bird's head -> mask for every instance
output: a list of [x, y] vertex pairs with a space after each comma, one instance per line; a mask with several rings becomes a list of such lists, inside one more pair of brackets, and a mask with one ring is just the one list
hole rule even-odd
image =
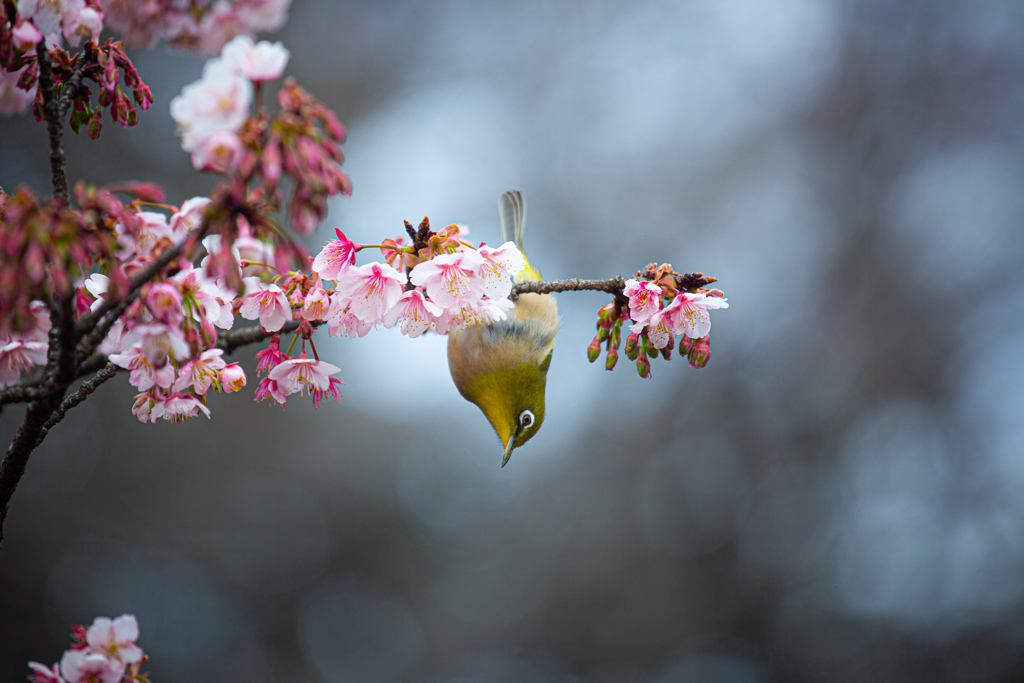
[[502, 468], [507, 464], [513, 450], [529, 441], [541, 427], [545, 416], [545, 395], [546, 375], [550, 359], [549, 355], [545, 362], [540, 365], [528, 363], [511, 370], [501, 370], [485, 373], [476, 378], [471, 389], [469, 398], [480, 407], [496, 432], [503, 447]]

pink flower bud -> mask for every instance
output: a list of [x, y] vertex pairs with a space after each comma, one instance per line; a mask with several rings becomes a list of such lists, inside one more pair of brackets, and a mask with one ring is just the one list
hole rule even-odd
[[146, 297], [146, 305], [158, 321], [172, 323], [182, 319], [182, 306], [183, 300], [179, 287], [166, 282], [152, 285]]
[[587, 354], [588, 360], [592, 363], [596, 361], [600, 354], [601, 346], [598, 335], [595, 335], [594, 339], [587, 348]]
[[153, 102], [153, 97], [151, 89], [147, 85], [140, 83], [139, 85], [133, 88], [133, 98], [140, 108], [144, 111], [148, 110], [151, 106]]
[[239, 391], [247, 383], [247, 379], [243, 369], [237, 363], [233, 363], [225, 366], [221, 371], [220, 376], [221, 387], [224, 393], [231, 393]]
[[640, 355], [636, 362], [636, 365], [638, 373], [641, 378], [650, 378], [651, 374], [650, 369], [650, 363], [645, 355]]
[[624, 349], [626, 355], [631, 361], [635, 361], [639, 355], [639, 341], [640, 335], [637, 333], [631, 333], [627, 337]]
[[609, 349], [606, 358], [606, 362], [605, 367], [607, 371], [611, 371], [615, 366], [617, 362], [618, 358], [618, 352], [617, 348], [613, 347]]
[[708, 335], [699, 339], [691, 340], [688, 353], [689, 365], [694, 368], [704, 368], [710, 359], [710, 336]]

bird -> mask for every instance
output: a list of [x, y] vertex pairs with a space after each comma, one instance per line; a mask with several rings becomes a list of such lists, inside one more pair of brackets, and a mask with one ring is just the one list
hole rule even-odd
[[[503, 448], [501, 468], [507, 464], [514, 449], [520, 447], [536, 435], [544, 421], [546, 380], [560, 323], [556, 301], [552, 294], [522, 293], [504, 321], [464, 328], [450, 333], [447, 349], [450, 373], [460, 394], [480, 408], [497, 434]], [[540, 280], [541, 274], [530, 265], [523, 250], [526, 204], [520, 191], [508, 191], [499, 197], [499, 212], [503, 244], [510, 241], [523, 253], [526, 266], [521, 272], [511, 274], [513, 283]]]

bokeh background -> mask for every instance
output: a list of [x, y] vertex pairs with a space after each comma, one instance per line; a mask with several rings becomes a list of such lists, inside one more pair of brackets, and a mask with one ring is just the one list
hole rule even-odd
[[[563, 325], [550, 374], [546, 427], [501, 470], [498, 442], [477, 408], [461, 400], [447, 375], [444, 338], [410, 340], [382, 329], [359, 341], [334, 340], [325, 351], [347, 384], [343, 401], [316, 411], [299, 399], [282, 411], [238, 396], [213, 398], [213, 417], [178, 426], [137, 424], [127, 381], [113, 381], [70, 415], [35, 454], [13, 502], [0, 561], [0, 681], [24, 680], [27, 660], [55, 661], [66, 646], [68, 624], [129, 612], [138, 615], [154, 681], [513, 682], [1017, 681], [1024, 679], [1024, 44], [1024, 4], [941, 0], [741, 0], [505, 3], [297, 0], [280, 38], [293, 53], [288, 72], [338, 111], [350, 131], [345, 150], [356, 193], [334, 204], [313, 250], [338, 226], [363, 243], [401, 233], [401, 219], [466, 223], [478, 240], [496, 240], [499, 192], [520, 188], [529, 201], [528, 252], [549, 277], [628, 275], [653, 259], [716, 275], [732, 306], [713, 315], [713, 358], [704, 371], [659, 361], [645, 382], [626, 361], [610, 374], [584, 357], [603, 294], [561, 294]], [[201, 58], [159, 50], [133, 53], [158, 99], [134, 131], [107, 127], [100, 142], [67, 141], [71, 176], [99, 183], [137, 177], [161, 181], [174, 202], [209, 191], [214, 179], [194, 173], [174, 134], [167, 102], [203, 68]], [[29, 119], [0, 120], [0, 185], [48, 188], [45, 131]], [[8, 406], [0, 416], [3, 435], [13, 432], [21, 410]]]

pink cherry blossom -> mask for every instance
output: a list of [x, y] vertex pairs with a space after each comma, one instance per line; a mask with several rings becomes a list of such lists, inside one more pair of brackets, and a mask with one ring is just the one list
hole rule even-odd
[[72, 650], [66, 650], [60, 662], [60, 669], [64, 679], [68, 683], [118, 683], [124, 674], [126, 667], [125, 663], [115, 658], [110, 658], [103, 654], [90, 650]]
[[178, 211], [170, 216], [169, 223], [175, 243], [179, 242], [186, 234], [200, 225], [204, 214], [211, 201], [208, 197], [199, 196], [191, 198], [182, 203]]
[[[277, 390], [285, 397], [294, 393], [303, 393], [317, 391], [326, 392], [331, 389], [330, 375], [340, 372], [340, 368], [320, 360], [310, 359], [303, 353], [299, 358], [290, 358], [277, 366], [268, 374], [268, 379], [277, 383]], [[275, 397], [281, 403], [285, 403], [280, 397]]]
[[512, 286], [511, 276], [525, 269], [526, 265], [525, 259], [513, 242], [509, 241], [497, 248], [492, 248], [486, 245], [481, 245], [478, 250], [483, 262], [478, 270], [478, 274], [484, 283], [484, 294], [491, 299], [500, 299], [507, 298], [511, 292]]
[[33, 23], [19, 18], [17, 24], [11, 31], [12, 42], [15, 48], [22, 51], [27, 51], [34, 48], [42, 39], [42, 35]]
[[236, 73], [252, 81], [265, 81], [280, 78], [288, 62], [290, 53], [280, 42], [273, 43], [262, 41], [254, 44], [253, 40], [247, 35], [239, 35], [226, 44], [221, 53], [221, 57], [227, 67]]
[[182, 134], [182, 148], [191, 153], [204, 141], [220, 131], [236, 132], [248, 116], [253, 96], [253, 88], [251, 82], [228, 69], [220, 60], [209, 60], [200, 80], [186, 86], [180, 94], [171, 101], [171, 114]]
[[55, 663], [52, 667], [48, 667], [38, 662], [31, 661], [27, 664], [32, 670], [29, 679], [30, 683], [67, 683], [60, 674], [59, 665]]
[[287, 398], [287, 394], [280, 389], [278, 382], [272, 380], [268, 377], [264, 377], [258, 384], [253, 398], [257, 401], [262, 401], [268, 399], [283, 406], [286, 402]]
[[356, 254], [363, 246], [349, 240], [340, 229], [335, 229], [338, 239], [328, 241], [315, 258], [312, 265], [312, 270], [326, 280], [339, 280], [356, 260]]
[[133, 345], [124, 352], [111, 354], [108, 359], [116, 365], [130, 371], [129, 382], [142, 391], [146, 391], [155, 386], [170, 388], [175, 380], [176, 372], [172, 363], [164, 363], [157, 368], [151, 363], [139, 345]]
[[255, 278], [246, 278], [247, 289], [254, 285], [257, 289], [246, 296], [239, 310], [240, 315], [245, 318], [251, 320], [259, 319], [262, 327], [269, 332], [280, 330], [291, 317], [291, 307], [286, 296], [279, 286], [257, 282]]
[[632, 319], [639, 323], [647, 320], [661, 308], [662, 288], [653, 283], [645, 280], [628, 279], [625, 284], [624, 295], [629, 298], [630, 314]]
[[700, 293], [679, 292], [673, 300], [665, 309], [665, 315], [671, 322], [673, 333], [677, 335], [684, 335], [692, 339], [699, 339], [709, 335], [710, 329], [710, 317], [707, 310], [728, 308], [728, 304], [725, 299]]
[[40, 365], [46, 363], [48, 344], [44, 342], [27, 340], [24, 336], [15, 334], [4, 335], [0, 334], [0, 388], [4, 388], [15, 383], [25, 371], [33, 365]]
[[178, 374], [178, 378], [170, 389], [175, 392], [179, 392], [192, 388], [196, 394], [202, 395], [206, 394], [218, 376], [218, 372], [227, 366], [222, 357], [223, 349], [210, 349], [202, 353], [199, 358], [188, 362], [181, 369]]
[[150, 420], [154, 422], [160, 418], [170, 422], [179, 423], [196, 416], [201, 412], [209, 418], [210, 412], [206, 405], [195, 396], [179, 393], [174, 393], [167, 397], [154, 402], [150, 410]]
[[161, 367], [170, 359], [177, 361], [184, 361], [190, 357], [191, 351], [180, 328], [172, 327], [162, 323], [142, 323], [129, 330], [124, 336], [122, 342], [128, 346], [138, 344], [146, 358], [154, 367]]
[[117, 254], [123, 261], [133, 257], [145, 257], [151, 255], [154, 248], [161, 239], [172, 239], [172, 232], [165, 215], [161, 213], [145, 211], [141, 211], [124, 221], [120, 221], [113, 227], [118, 243], [121, 247]]
[[229, 173], [236, 170], [242, 160], [245, 150], [244, 144], [237, 134], [231, 130], [218, 130], [208, 137], [199, 141], [193, 148], [191, 152], [191, 158], [193, 166], [196, 170], [209, 170], [224, 173]]
[[425, 287], [428, 296], [437, 305], [447, 310], [459, 309], [467, 305], [474, 305], [484, 294], [484, 282], [477, 272], [484, 262], [481, 256], [474, 250], [468, 249], [449, 254], [444, 254], [415, 266], [411, 272], [410, 279], [414, 285]]
[[86, 642], [91, 649], [102, 652], [110, 657], [116, 658], [127, 664], [135, 663], [141, 661], [143, 652], [136, 644], [139, 634], [139, 629], [137, 621], [134, 615], [124, 614], [112, 620], [106, 617], [97, 617], [87, 631], [86, 636]]
[[406, 275], [385, 264], [374, 262], [364, 266], [351, 268], [338, 280], [338, 294], [350, 298], [349, 311], [362, 321], [373, 324], [380, 322], [403, 294], [403, 285], [407, 280]]
[[220, 382], [224, 393], [232, 393], [240, 391], [247, 383], [247, 379], [244, 371], [236, 362], [225, 366], [220, 373]]
[[268, 348], [264, 349], [257, 353], [255, 357], [258, 362], [256, 372], [260, 375], [272, 369], [288, 358], [280, 349], [280, 338], [277, 334], [271, 337]]
[[385, 315], [383, 321], [385, 327], [391, 327], [401, 320], [399, 328], [401, 333], [410, 337], [415, 338], [434, 327], [438, 318], [444, 314], [444, 310], [425, 297], [421, 291], [416, 289], [404, 292], [397, 302]]
[[303, 301], [301, 312], [302, 317], [307, 320], [324, 320], [327, 316], [330, 305], [330, 297], [318, 283], [307, 293]]
[[198, 320], [200, 314], [212, 324], [222, 329], [232, 329], [234, 322], [234, 316], [232, 305], [235, 295], [234, 290], [207, 276], [205, 272], [188, 266], [180, 271], [172, 277], [172, 281], [178, 283], [185, 295], [193, 299], [202, 309], [201, 313], [193, 308], [193, 317]]
[[182, 305], [183, 301], [180, 288], [171, 283], [163, 282], [151, 286], [146, 297], [146, 306], [157, 320], [171, 324], [179, 324], [183, 320]]
[[328, 325], [328, 335], [333, 336], [339, 336], [343, 331], [351, 339], [364, 337], [368, 332], [374, 328], [375, 324], [359, 319], [349, 308], [351, 297], [334, 292], [331, 296], [331, 304], [326, 321]]
[[17, 82], [28, 67], [25, 67], [17, 71], [11, 73], [0, 67], [0, 115], [5, 116], [19, 115], [27, 112], [31, 106], [36, 96], [37, 85], [33, 85], [28, 91], [18, 88]]
[[339, 402], [341, 395], [339, 388], [345, 384], [334, 377], [329, 377], [330, 384], [327, 390], [314, 389], [311, 393], [314, 408], [318, 408], [326, 399], [334, 402]]

